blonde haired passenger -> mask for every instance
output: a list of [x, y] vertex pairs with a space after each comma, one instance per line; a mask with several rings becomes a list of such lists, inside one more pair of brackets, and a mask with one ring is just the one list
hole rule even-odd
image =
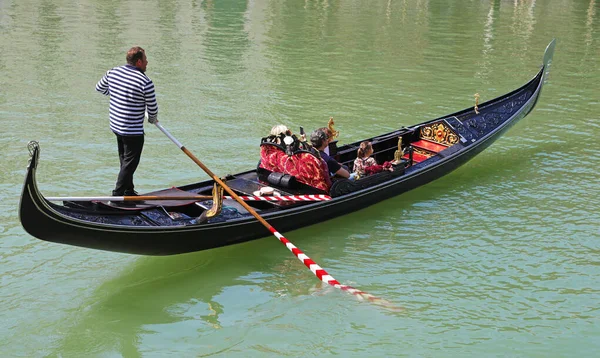
[[278, 124], [278, 125], [273, 126], [270, 131], [269, 135], [267, 138], [273, 143], [279, 144], [283, 144], [282, 141], [282, 134], [289, 136], [291, 135], [291, 131], [288, 128], [288, 127], [282, 124]]
[[280, 134], [289, 132], [289, 131], [288, 127], [282, 124], [278, 124], [278, 125], [273, 126], [270, 132], [270, 135], [275, 136], [279, 136]]

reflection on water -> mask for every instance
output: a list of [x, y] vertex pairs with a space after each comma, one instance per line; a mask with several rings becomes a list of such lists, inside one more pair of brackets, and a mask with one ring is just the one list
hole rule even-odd
[[[71, 319], [63, 322], [64, 338], [54, 352], [69, 355], [92, 355], [108, 352], [120, 353], [124, 356], [138, 356], [143, 354], [145, 349], [139, 343], [145, 340], [163, 336], [174, 331], [185, 337], [188, 330], [194, 333], [190, 338], [201, 341], [206, 353], [228, 349], [240, 343], [210, 339], [217, 329], [227, 334], [240, 329], [247, 330], [253, 326], [252, 321], [267, 323], [278, 319], [280, 312], [269, 312], [268, 303], [276, 300], [285, 305], [294, 305], [301, 301], [323, 299], [311, 297], [310, 287], [323, 287], [320, 283], [316, 284], [302, 266], [297, 264], [295, 258], [286, 255], [285, 249], [272, 240], [262, 240], [250, 246], [245, 244], [207, 252], [162, 258], [141, 258], [114, 279], [104, 282], [96, 289], [89, 302], [83, 304], [84, 309]], [[180, 346], [171, 350], [179, 354], [187, 352], [190, 348], [183, 341]], [[251, 254], [255, 259], [249, 262], [243, 259]], [[349, 297], [335, 297], [342, 300]]]
[[586, 57], [590, 48], [592, 48], [593, 40], [593, 29], [594, 31], [593, 25], [594, 19], [596, 12], [595, 0], [590, 0], [589, 8], [587, 9], [586, 26], [585, 40], [586, 46]]
[[534, 11], [536, 4], [536, 0], [522, 0], [520, 1], [515, 1], [513, 20], [513, 27], [514, 35], [523, 38], [523, 44], [526, 46], [522, 49], [525, 51], [529, 51], [528, 43], [529, 45], [529, 39], [534, 30], [534, 26], [536, 22], [534, 15]]
[[491, 65], [491, 60], [493, 53], [493, 49], [492, 42], [494, 38], [494, 21], [498, 14], [500, 6], [500, 0], [493, 0], [487, 14], [483, 34], [483, 39], [482, 60], [480, 63], [476, 78], [480, 78], [485, 81], [487, 77], [492, 70]]
[[213, 65], [212, 70], [219, 74], [224, 75], [243, 71], [243, 59], [249, 47], [248, 33], [244, 30], [246, 21], [245, 15], [248, 3], [243, 1], [226, 0], [228, 1], [206, 1], [202, 3], [207, 29], [205, 36], [205, 43], [206, 51], [204, 60]]
[[38, 47], [40, 51], [39, 55], [35, 57], [37, 63], [35, 67], [38, 73], [38, 78], [41, 85], [45, 86], [44, 90], [49, 91], [58, 86], [64, 85], [64, 77], [58, 72], [53, 69], [49, 69], [44, 65], [48, 58], [57, 59], [59, 66], [64, 66], [63, 56], [59, 56], [65, 38], [61, 35], [65, 26], [63, 17], [58, 14], [58, 6], [51, 1], [42, 1], [37, 16], [36, 26], [36, 31], [33, 32], [36, 37]]
[[128, 43], [129, 39], [124, 35], [128, 26], [126, 19], [132, 16], [128, 11], [127, 7], [123, 3], [117, 2], [110, 1], [104, 2], [94, 3], [92, 11], [97, 24], [97, 30], [92, 38], [95, 43], [94, 48], [97, 52], [102, 60], [113, 59], [116, 49], [120, 49], [133, 46]]
[[[160, 38], [157, 40], [164, 46], [161, 46], [161, 52], [170, 54], [170, 56], [175, 56], [175, 62], [179, 60], [179, 58], [182, 54], [181, 37], [178, 28], [179, 22], [178, 17], [182, 10], [180, 6], [165, 2], [158, 2], [158, 12], [160, 16], [155, 23], [160, 30]], [[182, 72], [184, 69], [179, 68]], [[168, 67], [174, 67], [172, 65]]]

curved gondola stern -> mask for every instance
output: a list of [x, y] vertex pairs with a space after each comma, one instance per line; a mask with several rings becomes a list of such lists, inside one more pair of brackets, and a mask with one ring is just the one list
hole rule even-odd
[[39, 239], [44, 239], [37, 234], [37, 232], [42, 225], [41, 221], [45, 219], [36, 203], [42, 200], [45, 200], [39, 191], [36, 184], [35, 175], [39, 159], [40, 151], [39, 143], [35, 141], [28, 142], [28, 147], [30, 154], [30, 158], [20, 200], [19, 209], [19, 219], [26, 232]]
[[34, 210], [35, 206], [33, 203], [32, 193], [36, 193], [38, 192], [35, 180], [35, 174], [39, 157], [40, 150], [38, 142], [34, 141], [28, 142], [28, 147], [30, 154], [29, 162], [27, 167], [27, 171], [20, 199], [18, 216], [23, 227], [28, 233], [32, 234], [29, 225], [30, 221], [29, 217], [38, 210]]

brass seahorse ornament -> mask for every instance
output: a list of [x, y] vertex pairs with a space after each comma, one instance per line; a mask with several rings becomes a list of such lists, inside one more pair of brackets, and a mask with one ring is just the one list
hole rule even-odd
[[403, 153], [402, 146], [401, 148], [402, 142], [402, 137], [400, 136], [398, 140], [398, 148], [394, 153], [394, 161], [392, 161], [396, 164], [400, 163], [402, 159]]
[[335, 130], [334, 127], [334, 121], [333, 117], [330, 117], [328, 123], [328, 129], [330, 130], [331, 134], [331, 139], [336, 138], [338, 137], [340, 132]]

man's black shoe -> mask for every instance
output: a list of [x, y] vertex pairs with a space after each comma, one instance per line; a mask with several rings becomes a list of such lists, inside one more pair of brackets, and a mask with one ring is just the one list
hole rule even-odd
[[[126, 190], [124, 194], [124, 196], [139, 196], [139, 194], [134, 190], [128, 191]], [[137, 201], [135, 201], [133, 202], [133, 206], [135, 206], [135, 204], [145, 204], [145, 201], [141, 200]], [[126, 203], [130, 203], [132, 202], [128, 202]]]

